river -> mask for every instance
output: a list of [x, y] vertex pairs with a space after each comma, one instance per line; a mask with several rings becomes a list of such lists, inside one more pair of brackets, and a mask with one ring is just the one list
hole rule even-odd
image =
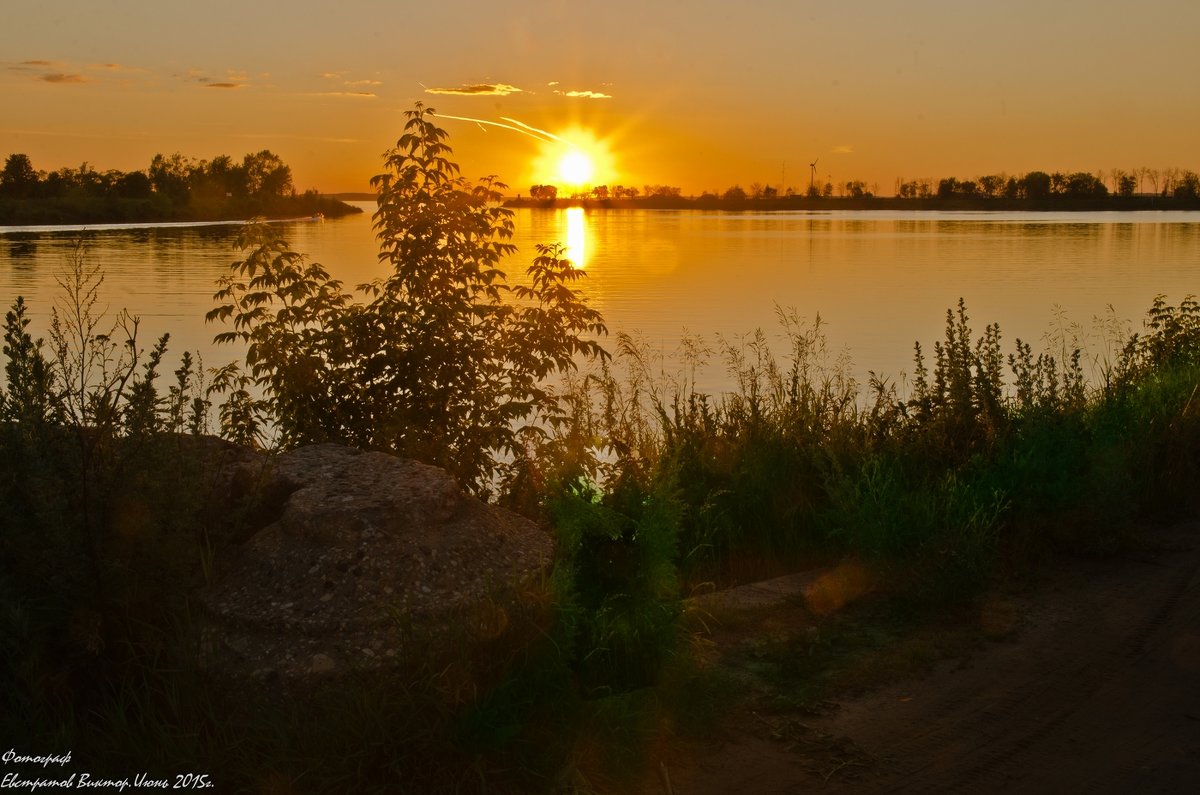
[[[1074, 325], [1094, 358], [1104, 354], [1102, 319], [1110, 314], [1135, 330], [1155, 294], [1164, 293], [1173, 302], [1200, 290], [1200, 212], [1083, 213], [885, 212], [777, 213], [584, 209], [516, 210], [518, 255], [506, 267], [515, 279], [534, 256], [534, 243], [562, 241], [588, 272], [582, 288], [604, 315], [611, 331], [627, 331], [644, 341], [669, 375], [679, 370], [679, 343], [684, 334], [699, 335], [719, 351], [718, 336], [733, 345], [759, 327], [778, 345], [777, 306], [810, 321], [820, 314], [833, 359], [842, 356], [860, 381], [872, 370], [898, 381], [911, 370], [913, 342], [920, 340], [928, 351], [943, 332], [946, 311], [964, 297], [977, 334], [989, 322], [999, 322], [1008, 353], [1016, 336], [1033, 343], [1036, 351], [1050, 329]], [[163, 331], [172, 334], [170, 370], [183, 348], [199, 352], [207, 366], [222, 364], [238, 352], [211, 344], [216, 327], [204, 323], [216, 281], [234, 258], [235, 225], [170, 226], [132, 228], [39, 229], [0, 227], [0, 297], [7, 305], [23, 294], [41, 331], [59, 292], [56, 281], [77, 239], [84, 241], [89, 259], [104, 268], [102, 302], [113, 312], [123, 307], [141, 318], [142, 340], [147, 346]], [[287, 222], [278, 225], [295, 250], [306, 253], [350, 286], [383, 275], [368, 213], [336, 220]], [[729, 388], [729, 378], [716, 355], [697, 381], [708, 392]]]

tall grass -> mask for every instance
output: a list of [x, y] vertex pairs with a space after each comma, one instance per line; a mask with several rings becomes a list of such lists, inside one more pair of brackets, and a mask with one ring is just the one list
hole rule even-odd
[[[723, 341], [720, 355], [736, 387], [722, 396], [698, 392], [693, 377], [654, 380], [644, 349], [622, 337], [614, 363], [571, 383], [569, 430], [531, 448], [525, 465], [600, 484], [599, 492], [649, 495], [657, 483], [672, 482], [679, 501], [679, 564], [689, 584], [753, 572], [746, 562], [853, 553], [902, 574], [908, 592], [930, 601], [972, 597], [999, 570], [1055, 551], [1093, 555], [1116, 550], [1136, 522], [1170, 517], [1195, 508], [1192, 483], [1199, 468], [1200, 309], [1190, 296], [1174, 307], [1161, 297], [1153, 302], [1140, 333], [1107, 341], [1114, 358], [1095, 357], [1099, 379], [1089, 380], [1083, 371], [1090, 356], [1060, 319], [1045, 353], [1018, 339], [1007, 354], [998, 324], [974, 331], [964, 302], [947, 312], [944, 337], [928, 349], [916, 344], [911, 389], [902, 397], [890, 382], [873, 374], [865, 386], [848, 377], [844, 363], [830, 358], [819, 320], [808, 326], [784, 311], [778, 317], [788, 347], [782, 357], [773, 353], [761, 331], [738, 346]], [[705, 349], [692, 340], [689, 351]]]

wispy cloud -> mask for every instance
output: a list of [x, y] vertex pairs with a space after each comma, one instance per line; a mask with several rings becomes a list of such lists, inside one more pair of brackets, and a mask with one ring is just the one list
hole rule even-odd
[[464, 95], [469, 96], [505, 96], [516, 93], [522, 93], [522, 89], [516, 87], [509, 84], [497, 83], [493, 84], [481, 84], [465, 85], [457, 87], [445, 87], [425, 88], [426, 93], [433, 94]]
[[830, 151], [834, 154], [849, 154], [854, 152], [853, 147], [849, 145], [840, 145], [835, 147]]
[[[322, 72], [320, 76], [325, 79], [341, 81], [341, 85], [350, 89], [379, 86], [383, 85], [382, 81], [370, 78], [352, 79], [346, 79], [350, 73], [346, 70]], [[311, 95], [343, 96], [374, 97], [374, 93], [362, 90], [350, 91], [310, 92]]]
[[37, 78], [46, 82], [60, 84], [79, 84], [91, 82], [82, 75], [78, 74], [56, 73], [46, 73]]
[[146, 69], [118, 63], [104, 63], [102, 64], [88, 64], [87, 69], [95, 71], [103, 71], [117, 73], [146, 73]]
[[[83, 75], [76, 72], [67, 71], [71, 65], [53, 61], [37, 59], [21, 61], [17, 63], [9, 62], [4, 65], [6, 70], [23, 74], [36, 81], [60, 84], [80, 84], [93, 81]], [[56, 71], [47, 71], [52, 68]]]
[[[63, 85], [90, 84], [100, 86], [115, 86], [124, 87], [141, 84], [146, 85], [150, 79], [150, 69], [118, 62], [86, 63], [40, 59], [30, 59], [19, 62], [0, 62], [0, 68], [23, 75], [36, 82]], [[176, 75], [181, 79], [193, 79], [197, 71], [193, 70], [186, 78]]]
[[149, 133], [145, 132], [124, 132], [120, 133], [104, 132], [88, 132], [73, 128], [68, 130], [31, 129], [25, 128], [0, 128], [0, 134], [7, 135], [15, 135], [110, 140], [134, 140], [148, 137]]
[[372, 92], [350, 91], [330, 91], [328, 92], [309, 92], [307, 96], [349, 97], [347, 98], [369, 99], [373, 99], [378, 96]]
[[191, 68], [183, 75], [175, 74], [176, 78], [189, 82], [199, 83], [202, 87], [234, 90], [252, 87], [247, 72], [231, 69], [225, 69], [225, 78], [214, 78], [205, 69]]
[[362, 139], [337, 137], [312, 136], [290, 133], [278, 132], [280, 133], [243, 133], [235, 136], [242, 139], [257, 140], [273, 140], [282, 139], [341, 144], [349, 144], [362, 143]]
[[600, 99], [611, 99], [612, 95], [602, 92], [587, 90], [575, 90], [567, 91], [555, 90], [554, 93], [563, 96], [573, 98]]

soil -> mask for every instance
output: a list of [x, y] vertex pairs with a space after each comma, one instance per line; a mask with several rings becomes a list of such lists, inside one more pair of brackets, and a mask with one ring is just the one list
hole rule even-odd
[[[863, 695], [842, 696], [816, 710], [771, 711], [753, 697], [731, 711], [709, 740], [675, 748], [659, 762], [656, 779], [644, 791], [675, 795], [946, 792], [951, 793], [1183, 793], [1200, 791], [1200, 522], [1155, 532], [1137, 552], [1106, 560], [1074, 560], [1030, 592], [990, 599], [980, 613], [979, 636], [1001, 639], [981, 641], [967, 656], [936, 663], [926, 676], [895, 682]], [[734, 622], [713, 635], [717, 649], [727, 649], [765, 630], [761, 621]], [[763, 587], [745, 592], [758, 597], [743, 609], [763, 611]], [[793, 578], [794, 586], [812, 593], [812, 576]], [[773, 620], [787, 622], [789, 609], [784, 602]], [[740, 610], [737, 597], [724, 610]]]

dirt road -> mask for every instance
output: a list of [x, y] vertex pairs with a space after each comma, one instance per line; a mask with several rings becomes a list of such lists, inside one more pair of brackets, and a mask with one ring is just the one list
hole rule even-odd
[[841, 702], [828, 716], [803, 718], [802, 731], [821, 741], [781, 743], [748, 724], [701, 754], [675, 760], [671, 789], [677, 795], [729, 792], [759, 795], [812, 792], [893, 793], [1200, 793], [1200, 526], [1199, 522], [1154, 534], [1150, 549], [1132, 558], [1072, 562], [1048, 584], [1015, 604], [1021, 625], [1009, 640], [988, 644], [965, 664], [943, 665], [926, 678], [884, 688], [870, 695]]

